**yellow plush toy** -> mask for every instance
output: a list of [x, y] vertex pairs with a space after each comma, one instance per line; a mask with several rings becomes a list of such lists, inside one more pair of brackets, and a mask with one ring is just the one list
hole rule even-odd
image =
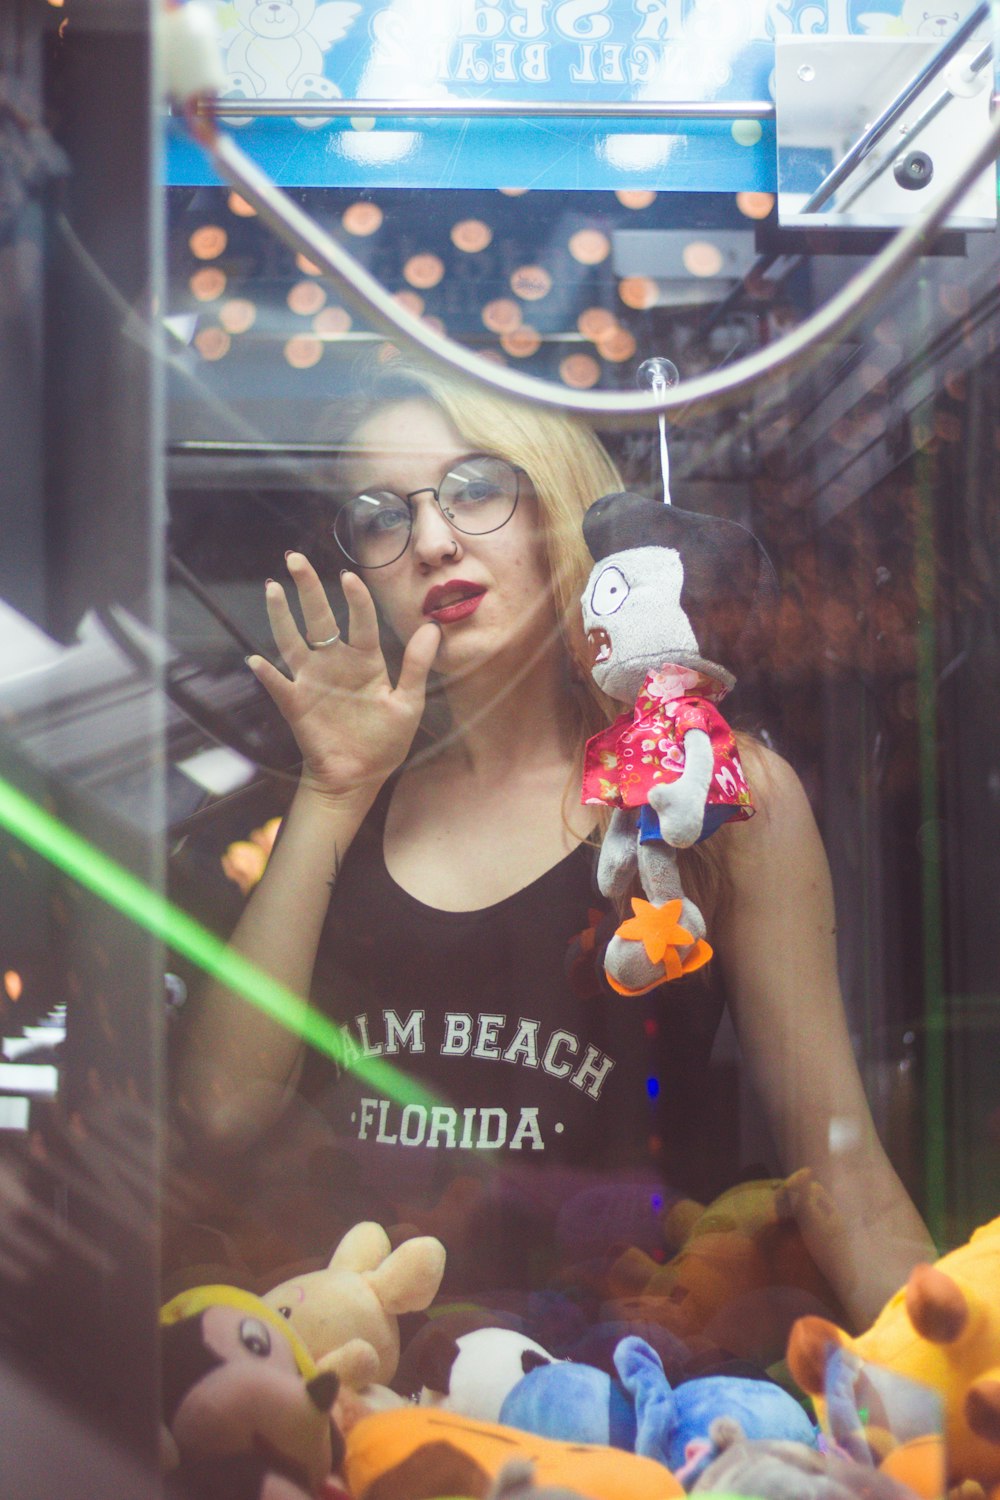
[[387, 1386], [395, 1372], [400, 1352], [398, 1315], [427, 1309], [439, 1289], [445, 1266], [445, 1247], [436, 1239], [425, 1235], [403, 1242], [394, 1252], [385, 1231], [372, 1221], [355, 1225], [340, 1241], [327, 1267], [288, 1279], [263, 1294], [263, 1300], [270, 1309], [284, 1318], [309, 1350], [320, 1371], [334, 1371], [348, 1386], [365, 1387], [374, 1382]]
[[908, 1442], [934, 1429], [927, 1422], [936, 1402], [944, 1429], [949, 1484], [971, 1480], [989, 1488], [1000, 1483], [1000, 1221], [999, 1217], [976, 1231], [968, 1242], [934, 1264], [916, 1267], [905, 1287], [894, 1295], [868, 1331], [854, 1340], [826, 1320], [806, 1317], [794, 1325], [788, 1347], [788, 1366], [799, 1385], [813, 1397], [823, 1426], [837, 1438], [837, 1415], [852, 1399], [864, 1429], [874, 1426], [889, 1432], [896, 1442]]
[[807, 1312], [839, 1316], [840, 1303], [808, 1251], [802, 1231], [804, 1226], [829, 1243], [844, 1231], [831, 1199], [806, 1168], [785, 1179], [767, 1179], [742, 1183], [728, 1190], [707, 1207], [686, 1199], [673, 1204], [663, 1221], [666, 1246], [676, 1253], [661, 1265], [635, 1247], [626, 1251], [611, 1268], [608, 1281], [615, 1314], [621, 1318], [657, 1322], [688, 1341], [702, 1334], [734, 1354], [766, 1366], [782, 1357], [793, 1320]]

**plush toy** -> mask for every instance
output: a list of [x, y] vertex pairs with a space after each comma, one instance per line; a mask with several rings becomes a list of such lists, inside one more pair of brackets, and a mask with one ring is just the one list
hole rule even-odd
[[712, 1454], [708, 1427], [722, 1413], [736, 1419], [749, 1437], [785, 1438], [806, 1443], [815, 1442], [816, 1432], [804, 1411], [793, 1398], [770, 1381], [723, 1376], [691, 1379], [672, 1390], [657, 1354], [643, 1339], [627, 1336], [615, 1350], [616, 1381], [594, 1368], [569, 1362], [543, 1365], [528, 1373], [511, 1391], [501, 1407], [500, 1423], [551, 1438], [622, 1447], [660, 1462], [689, 1484]]
[[319, 1374], [309, 1353], [292, 1329], [254, 1294], [221, 1284], [184, 1291], [165, 1305], [160, 1314], [165, 1466], [193, 1500], [288, 1499], [339, 1495], [331, 1473], [343, 1460], [343, 1442], [330, 1417], [339, 1382], [333, 1373]]
[[309, 1350], [321, 1370], [334, 1370], [343, 1382], [360, 1387], [376, 1382], [387, 1386], [392, 1381], [400, 1355], [398, 1315], [426, 1309], [436, 1295], [444, 1272], [445, 1250], [440, 1241], [426, 1236], [406, 1241], [393, 1252], [384, 1230], [373, 1222], [356, 1224], [339, 1243], [327, 1267], [286, 1280], [263, 1294], [266, 1305], [287, 1320]]
[[817, 1447], [786, 1440], [746, 1440], [737, 1422], [721, 1417], [710, 1426], [711, 1459], [691, 1487], [691, 1494], [745, 1496], [758, 1500], [913, 1500], [912, 1492], [888, 1476], [840, 1456], [820, 1451]]
[[372, 1415], [359, 1422], [347, 1436], [344, 1472], [352, 1500], [425, 1500], [432, 1496], [485, 1497], [507, 1463], [516, 1458], [532, 1462], [537, 1484], [575, 1491], [586, 1500], [664, 1500], [683, 1495], [683, 1488], [663, 1466], [649, 1459], [607, 1447], [554, 1441], [495, 1424], [479, 1423], [450, 1412], [410, 1406], [403, 1410]]
[[825, 1429], [839, 1443], [848, 1445], [875, 1429], [897, 1442], [908, 1442], [944, 1429], [949, 1484], [970, 1480], [989, 1487], [1000, 1482], [1000, 1221], [999, 1217], [976, 1231], [968, 1243], [941, 1258], [934, 1266], [919, 1265], [865, 1333], [854, 1340], [831, 1323], [815, 1318], [804, 1318], [793, 1327], [788, 1349], [788, 1365], [797, 1383], [812, 1396]]
[[441, 1330], [438, 1339], [431, 1338], [424, 1344], [421, 1374], [422, 1386], [418, 1399], [421, 1405], [454, 1411], [479, 1421], [496, 1422], [501, 1420], [500, 1412], [507, 1394], [530, 1370], [552, 1362], [552, 1356], [539, 1344], [522, 1333], [498, 1327], [488, 1327], [471, 1331], [454, 1339]]
[[610, 1268], [607, 1282], [617, 1317], [655, 1320], [685, 1339], [700, 1333], [737, 1356], [766, 1366], [782, 1358], [793, 1321], [809, 1312], [835, 1318], [841, 1314], [840, 1303], [806, 1247], [803, 1228], [832, 1244], [844, 1229], [830, 1197], [805, 1167], [788, 1178], [751, 1181], [731, 1187], [706, 1207], [689, 1200], [678, 1200], [663, 1217], [663, 1239], [677, 1252], [663, 1265], [634, 1247], [624, 1252]]
[[614, 809], [599, 859], [598, 882], [604, 896], [621, 904], [637, 874], [647, 900], [632, 897], [634, 916], [620, 925], [607, 950], [604, 970], [613, 989], [624, 995], [639, 994], [701, 966], [711, 957], [701, 911], [683, 892], [676, 852], [708, 837], [725, 822], [750, 818], [753, 808], [734, 738], [717, 705], [735, 683], [734, 670], [760, 635], [765, 608], [774, 592], [772, 568], [755, 537], [733, 521], [692, 513], [631, 493], [603, 496], [586, 512], [583, 535], [595, 562], [582, 598], [583, 624], [592, 654], [592, 675], [598, 687], [631, 710], [587, 743], [582, 802]]

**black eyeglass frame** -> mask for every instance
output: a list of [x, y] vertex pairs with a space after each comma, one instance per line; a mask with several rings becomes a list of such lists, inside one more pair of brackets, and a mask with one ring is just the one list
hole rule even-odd
[[345, 544], [338, 530], [338, 524], [355, 500], [362, 498], [365, 492], [354, 495], [339, 508], [331, 527], [334, 538], [343, 554], [357, 567], [372, 571], [391, 565], [404, 555], [412, 540], [413, 526], [413, 501], [420, 495], [431, 494], [440, 513], [450, 527], [460, 535], [471, 536], [482, 536], [494, 534], [508, 524], [516, 512], [520, 497], [520, 480], [527, 470], [496, 454], [484, 453], [470, 453], [462, 458], [449, 469], [449, 474], [464, 464], [483, 458], [505, 465], [515, 476], [515, 492], [510, 511], [501, 523], [482, 531], [468, 531], [458, 525], [442, 504], [439, 492], [447, 476], [446, 474], [438, 486], [423, 486], [402, 496], [388, 490], [377, 492], [392, 495], [406, 506], [410, 518], [404, 544], [395, 556], [383, 563], [369, 564], [359, 562]]

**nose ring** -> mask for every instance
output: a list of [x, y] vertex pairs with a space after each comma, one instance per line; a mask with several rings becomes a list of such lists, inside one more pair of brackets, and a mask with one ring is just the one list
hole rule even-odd
[[449, 559], [454, 559], [458, 554], [458, 545], [457, 540], [453, 537], [451, 540], [451, 550], [448, 555]]

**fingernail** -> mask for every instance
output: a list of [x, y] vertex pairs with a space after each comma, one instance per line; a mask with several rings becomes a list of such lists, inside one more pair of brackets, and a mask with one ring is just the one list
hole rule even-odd
[[244, 661], [245, 665], [249, 667], [252, 659], [250, 655], [244, 657]]
[[274, 584], [274, 580], [270, 577], [265, 580], [265, 589]]
[[340, 570], [339, 576], [341, 580], [348, 576], [353, 576], [351, 570], [345, 568]]

